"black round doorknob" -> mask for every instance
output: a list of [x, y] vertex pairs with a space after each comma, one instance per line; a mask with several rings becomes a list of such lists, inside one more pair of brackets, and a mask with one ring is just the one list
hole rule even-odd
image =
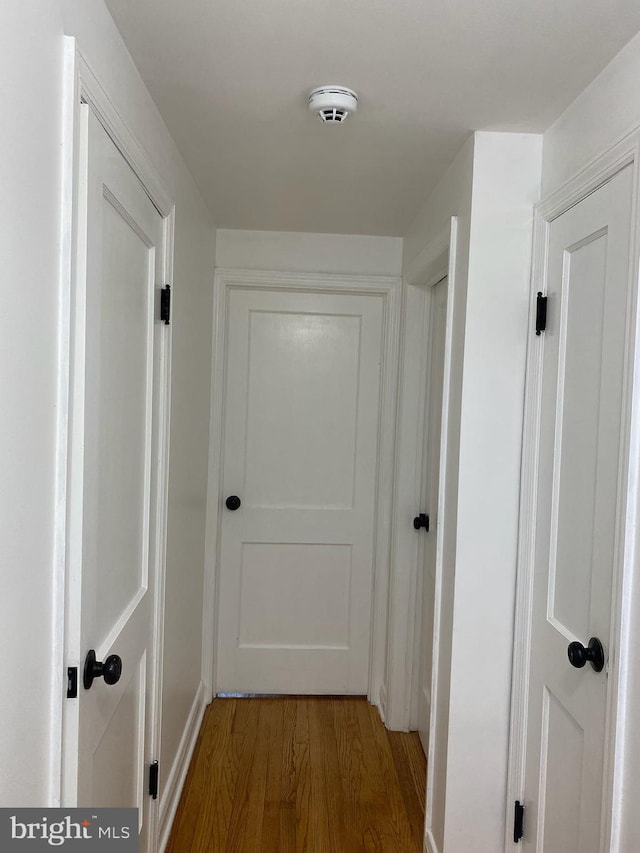
[[604, 668], [605, 660], [604, 650], [602, 644], [598, 638], [592, 636], [587, 647], [577, 641], [570, 643], [567, 650], [569, 660], [572, 666], [576, 668], [583, 668], [588, 661], [596, 672], [600, 672]]
[[108, 656], [104, 662], [97, 661], [96, 658], [95, 650], [91, 649], [86, 656], [83, 674], [83, 684], [85, 689], [90, 689], [95, 678], [103, 677], [106, 684], [113, 685], [119, 681], [122, 673], [122, 661], [120, 657], [115, 654]]
[[231, 511], [235, 511], [240, 508], [241, 504], [241, 500], [237, 495], [232, 495], [227, 498], [225, 502], [226, 507]]

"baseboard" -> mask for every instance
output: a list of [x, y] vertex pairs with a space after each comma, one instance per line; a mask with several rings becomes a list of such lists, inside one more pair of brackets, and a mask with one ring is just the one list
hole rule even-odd
[[424, 853], [439, 853], [439, 851], [431, 830], [427, 830], [424, 840]]
[[205, 684], [201, 682], [193, 702], [174, 762], [168, 777], [165, 790], [161, 797], [159, 812], [160, 839], [159, 848], [160, 853], [164, 851], [168, 842], [171, 830], [184, 784], [199, 732], [206, 705], [205, 690]]
[[379, 694], [379, 700], [378, 709], [383, 723], [386, 723], [387, 711], [387, 691], [386, 684], [383, 683], [380, 687]]

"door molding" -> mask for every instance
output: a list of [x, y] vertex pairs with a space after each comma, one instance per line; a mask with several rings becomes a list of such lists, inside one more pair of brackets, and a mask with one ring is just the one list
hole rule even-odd
[[637, 619], [632, 613], [632, 588], [635, 555], [640, 544], [637, 523], [639, 509], [640, 387], [640, 326], [636, 282], [640, 249], [637, 232], [640, 219], [639, 194], [640, 129], [608, 149], [575, 177], [535, 206], [524, 407], [523, 450], [522, 456], [510, 735], [505, 832], [505, 850], [510, 853], [519, 849], [513, 841], [513, 807], [515, 800], [526, 801], [525, 782], [526, 717], [529, 671], [528, 655], [531, 634], [538, 467], [538, 441], [541, 413], [543, 351], [534, 332], [537, 291], [546, 292], [546, 258], [551, 222], [599, 188], [625, 167], [631, 165], [633, 169], [634, 197], [631, 219], [631, 243], [628, 269], [629, 291], [629, 315], [625, 353], [623, 459], [623, 475], [619, 490], [620, 515], [616, 537], [616, 561], [613, 574], [611, 634], [609, 640], [609, 691], [605, 755], [602, 851], [623, 853], [619, 840], [622, 801], [624, 732], [627, 690], [630, 677], [625, 661], [631, 654], [631, 635]]
[[[431, 343], [425, 334], [430, 318], [430, 288], [447, 275], [448, 283], [443, 402], [438, 518], [442, 530], [451, 515], [445, 500], [445, 491], [449, 412], [449, 394], [453, 337], [452, 324], [456, 282], [457, 217], [453, 216], [445, 228], [422, 250], [405, 275], [402, 312], [402, 343], [398, 413], [392, 553], [394, 572], [394, 597], [390, 599], [387, 685], [389, 692], [386, 723], [391, 729], [407, 731], [417, 725], [416, 667], [418, 651], [416, 645], [416, 599], [420, 554], [420, 540], [410, 522], [415, 514], [420, 498], [423, 473], [423, 445], [424, 423], [427, 404], [427, 360]], [[441, 542], [438, 548], [436, 568], [436, 608], [434, 626], [434, 676], [437, 675], [437, 631], [443, 560]], [[432, 709], [434, 699], [432, 678]]]
[[214, 278], [214, 345], [212, 379], [205, 566], [203, 660], [203, 677], [208, 702], [213, 698], [216, 681], [216, 654], [220, 531], [221, 519], [220, 507], [222, 459], [224, 447], [223, 414], [227, 309], [229, 290], [262, 289], [281, 291], [314, 291], [319, 293], [381, 296], [384, 301], [377, 473], [374, 526], [374, 551], [371, 645], [368, 698], [384, 712], [383, 706], [387, 644], [387, 618], [388, 602], [393, 595], [394, 578], [390, 578], [391, 523], [393, 503], [397, 385], [401, 287], [401, 279], [393, 277], [298, 273], [259, 270], [217, 269]]
[[[77, 665], [81, 673], [83, 651], [79, 647], [78, 624], [80, 577], [77, 522], [82, 499], [77, 473], [72, 464], [80, 449], [82, 438], [74, 427], [74, 415], [83, 405], [82, 393], [76, 396], [72, 381], [74, 364], [83, 357], [83, 346], [75, 310], [83, 304], [83, 270], [77, 263], [80, 236], [79, 225], [83, 213], [79, 187], [86, 152], [80, 132], [81, 104], [88, 105], [140, 180], [148, 196], [164, 220], [163, 281], [173, 284], [173, 258], [175, 205], [160, 176], [79, 49], [74, 37], [64, 36], [64, 50], [62, 168], [62, 215], [59, 298], [58, 382], [57, 395], [56, 497], [54, 557], [51, 706], [49, 805], [72, 805], [73, 785], [69, 784], [76, 768], [69, 763], [70, 743], [77, 734], [78, 703], [67, 699], [63, 689], [66, 667]], [[164, 613], [164, 584], [166, 561], [166, 531], [170, 410], [171, 333], [169, 328], [161, 340], [161, 364], [159, 377], [160, 415], [158, 424], [157, 517], [162, 520], [156, 527], [156, 565], [155, 600], [153, 604], [154, 635], [153, 692], [150, 698], [152, 727], [150, 739], [154, 751], [159, 755], [162, 684], [162, 629]], [[157, 809], [151, 809], [150, 833], [157, 833]]]

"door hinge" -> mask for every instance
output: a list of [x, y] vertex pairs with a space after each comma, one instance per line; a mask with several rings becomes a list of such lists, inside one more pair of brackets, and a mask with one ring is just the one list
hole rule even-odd
[[514, 826], [513, 837], [514, 843], [518, 843], [523, 838], [524, 816], [524, 805], [519, 802], [521, 801], [515, 800], [514, 819]]
[[77, 698], [78, 694], [78, 667], [67, 667], [67, 679], [66, 698]]
[[149, 795], [155, 800], [158, 796], [159, 765], [157, 760], [151, 763], [149, 769]]
[[170, 325], [171, 303], [171, 288], [168, 284], [163, 288], [161, 289], [160, 306], [160, 318], [166, 325]]
[[430, 529], [430, 520], [428, 515], [424, 513], [421, 513], [413, 519], [413, 525], [415, 530], [420, 530], [422, 527], [428, 533]]
[[546, 331], [547, 315], [547, 296], [543, 296], [542, 292], [537, 292], [536, 311], [536, 335], [539, 336], [541, 332]]

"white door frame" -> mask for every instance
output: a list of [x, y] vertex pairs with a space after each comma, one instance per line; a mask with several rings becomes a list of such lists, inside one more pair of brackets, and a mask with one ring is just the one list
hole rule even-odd
[[[80, 104], [88, 104], [141, 182], [148, 196], [164, 219], [165, 243], [163, 279], [167, 283], [173, 283], [173, 248], [175, 205], [156, 170], [77, 47], [75, 38], [66, 36], [64, 46], [64, 81], [61, 256], [60, 277], [58, 368], [58, 410], [56, 464], [56, 523], [54, 547], [53, 634], [54, 673], [52, 677], [50, 779], [50, 805], [72, 805], [75, 767], [69, 760], [78, 723], [78, 702], [66, 698], [66, 667], [77, 666], [81, 675], [84, 650], [79, 648], [80, 561], [81, 549], [76, 521], [82, 502], [79, 472], [71, 466], [83, 439], [73, 428], [73, 416], [83, 405], [82, 397], [75, 398], [71, 382], [74, 362], [82, 357], [82, 341], [75, 327], [75, 305], [83, 303], [83, 270], [77, 268], [80, 210], [78, 187], [84, 153], [79, 134]], [[162, 629], [163, 625], [170, 407], [171, 335], [169, 331], [161, 345], [160, 406], [161, 416], [159, 425], [158, 516], [165, 521], [158, 526], [156, 549], [157, 555], [154, 612], [154, 687], [151, 698], [151, 741], [155, 754], [159, 756], [162, 683]], [[151, 838], [157, 833], [157, 808], [151, 811]]]
[[400, 278], [325, 274], [291, 273], [278, 271], [234, 270], [217, 269], [214, 278], [214, 345], [212, 379], [209, 470], [208, 479], [206, 564], [204, 597], [203, 676], [208, 702], [213, 698], [216, 681], [215, 646], [217, 635], [218, 594], [222, 455], [224, 448], [223, 420], [226, 332], [229, 291], [235, 289], [308, 290], [320, 293], [382, 296], [384, 301], [380, 403], [378, 430], [378, 462], [374, 528], [374, 558], [371, 645], [368, 698], [384, 712], [384, 688], [387, 633], [387, 603], [391, 595], [394, 582], [389, 576], [394, 467], [398, 354], [401, 284]]
[[[451, 364], [453, 340], [453, 309], [456, 287], [457, 217], [453, 216], [443, 231], [422, 250], [406, 273], [402, 314], [402, 344], [398, 414], [392, 553], [392, 565], [394, 569], [393, 594], [390, 598], [387, 685], [388, 696], [386, 722], [390, 729], [406, 731], [417, 727], [417, 671], [419, 651], [416, 641], [416, 597], [420, 557], [420, 540], [411, 524], [420, 500], [423, 475], [424, 421], [427, 404], [427, 364], [431, 343], [426, 334], [431, 308], [430, 287], [444, 276], [448, 275], [447, 313], [446, 326], [438, 517], [441, 530], [455, 517], [455, 509], [448, 506], [445, 499], [447, 446], [449, 437]], [[438, 633], [443, 555], [441, 534], [437, 555], [434, 624], [434, 676], [437, 675]], [[434, 697], [432, 678], [432, 709]]]
[[605, 778], [603, 798], [605, 821], [601, 850], [613, 853], [624, 853], [619, 844], [621, 815], [624, 732], [627, 692], [631, 677], [626, 663], [635, 651], [630, 646], [633, 628], [639, 618], [633, 611], [632, 584], [640, 539], [638, 530], [640, 459], [640, 351], [640, 317], [634, 281], [637, 277], [640, 245], [638, 241], [640, 132], [634, 132], [602, 154], [577, 176], [535, 207], [533, 259], [529, 309], [530, 316], [526, 374], [515, 621], [509, 765], [507, 791], [505, 850], [509, 853], [520, 849], [513, 841], [514, 802], [525, 802], [524, 780], [525, 776], [526, 716], [529, 677], [528, 652], [530, 643], [534, 573], [535, 514], [538, 464], [537, 443], [541, 413], [543, 350], [534, 332], [537, 291], [546, 292], [546, 257], [551, 222], [597, 189], [625, 166], [632, 165], [635, 191], [631, 220], [631, 243], [629, 265], [629, 319], [626, 354], [628, 367], [624, 382], [624, 444], [627, 448], [619, 497], [620, 516], [616, 538], [616, 558], [613, 574], [612, 615], [609, 648], [609, 696], [605, 753]]
[[[413, 399], [404, 397], [405, 408], [412, 407], [424, 396], [424, 404], [417, 414], [418, 437], [423, 436], [422, 448], [418, 447], [418, 458], [414, 467], [413, 489], [419, 483], [418, 494], [414, 504], [413, 513], [430, 512], [432, 522], [434, 517], [439, 518], [437, 507], [423, 505], [424, 488], [428, 485], [426, 475], [429, 463], [426, 454], [432, 402], [431, 373], [431, 358], [433, 351], [432, 326], [433, 304], [433, 288], [448, 276], [448, 246], [441, 256], [441, 264], [435, 263], [426, 278], [416, 281], [407, 281], [407, 284], [422, 291], [422, 312], [421, 357], [417, 365], [407, 365], [408, 370], [414, 369], [424, 393]], [[420, 693], [423, 688], [419, 670], [423, 663], [422, 654], [423, 625], [424, 613], [422, 608], [425, 558], [427, 539], [424, 535], [412, 535], [408, 523], [411, 519], [411, 512], [407, 514], [398, 513], [398, 526], [401, 530], [403, 544], [416, 553], [415, 594], [412, 599], [415, 603], [410, 620], [413, 624], [413, 654], [410, 678], [410, 688], [409, 731], [416, 731], [419, 727], [418, 710]], [[435, 535], [436, 531], [432, 529], [430, 534]], [[429, 705], [431, 687], [429, 685]], [[419, 320], [420, 313], [416, 312]]]

